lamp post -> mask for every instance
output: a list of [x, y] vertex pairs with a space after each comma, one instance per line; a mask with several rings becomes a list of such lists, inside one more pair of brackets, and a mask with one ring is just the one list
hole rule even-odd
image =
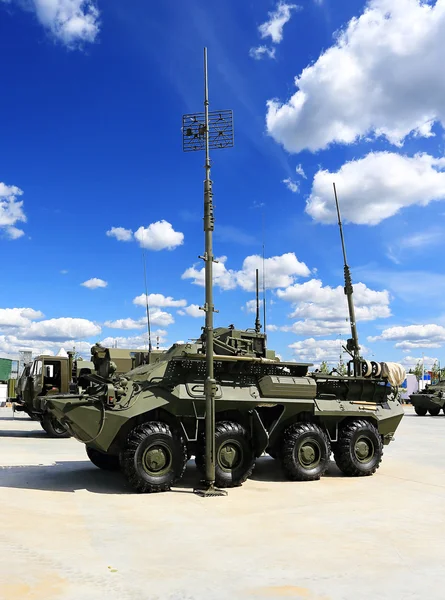
[[210, 178], [211, 165], [210, 160], [210, 149], [227, 148], [233, 146], [233, 116], [231, 110], [209, 111], [207, 57], [207, 48], [204, 48], [204, 113], [196, 113], [183, 115], [183, 152], [205, 150], [204, 211], [205, 254], [199, 257], [205, 262], [205, 301], [204, 306], [200, 307], [205, 313], [204, 335], [206, 359], [206, 375], [204, 387], [206, 406], [205, 429], [205, 473], [204, 488], [194, 490], [201, 496], [214, 496], [227, 495], [226, 491], [215, 489], [215, 401], [216, 381], [214, 377], [213, 344], [213, 314], [215, 310], [213, 302], [213, 265], [215, 261], [213, 253], [213, 237], [214, 223], [212, 182]]

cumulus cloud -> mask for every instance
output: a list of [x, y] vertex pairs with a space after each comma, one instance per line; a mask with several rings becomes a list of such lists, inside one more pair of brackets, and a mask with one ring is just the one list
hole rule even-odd
[[[244, 310], [248, 313], [256, 313], [256, 299], [254, 299], [246, 302], [244, 306], [243, 305], [242, 310]], [[262, 307], [264, 301], [260, 299], [259, 302], [259, 306]], [[271, 326], [269, 324], [268, 328], [270, 331]]]
[[332, 173], [326, 170], [319, 170], [314, 177], [311, 193], [306, 205], [306, 211], [314, 220], [324, 223], [334, 223], [337, 219], [332, 183], [335, 181], [341, 200], [342, 215], [346, 221], [358, 224], [375, 225], [399, 212], [402, 208], [414, 205], [426, 206], [432, 201], [445, 199], [445, 158], [436, 158], [424, 153], [417, 154], [411, 157], [389, 152], [371, 152], [363, 158], [345, 163], [338, 172]]
[[89, 289], [103, 288], [107, 287], [108, 283], [105, 281], [99, 278], [92, 278], [82, 283], [81, 285]]
[[[252, 255], [244, 258], [242, 269], [238, 271], [226, 268], [225, 264], [227, 260], [226, 256], [218, 258], [218, 262], [214, 264], [213, 273], [214, 284], [225, 290], [229, 290], [239, 287], [247, 291], [255, 291], [255, 272], [258, 268], [262, 280], [263, 262], [261, 255]], [[306, 277], [310, 275], [310, 271], [306, 264], [299, 261], [294, 253], [288, 253], [265, 259], [265, 284], [267, 288], [286, 287], [292, 285], [297, 277]], [[181, 279], [192, 279], [194, 284], [204, 286], [205, 278], [205, 268], [198, 269], [194, 266], [187, 269], [183, 274]]]
[[19, 0], [15, 0], [21, 7], [25, 7], [34, 11], [40, 23], [58, 40], [68, 47], [74, 47], [85, 42], [94, 42], [99, 31], [99, 12], [93, 0], [30, 0], [25, 4]]
[[[293, 352], [297, 360], [297, 361], [319, 363], [323, 361], [333, 364], [338, 364], [342, 350], [341, 345], [341, 340], [317, 340], [314, 338], [308, 338], [304, 340], [295, 342], [289, 345]], [[361, 353], [364, 355], [368, 353], [368, 349], [361, 345]]]
[[88, 342], [76, 340], [63, 340], [54, 342], [45, 340], [35, 340], [21, 339], [14, 335], [0, 335], [0, 355], [17, 361], [19, 351], [24, 350], [31, 351], [33, 357], [40, 355], [56, 355], [60, 349], [64, 348], [69, 350], [74, 349], [85, 357], [89, 357], [92, 344]]
[[291, 192], [295, 193], [299, 191], [299, 184], [290, 178], [287, 178], [282, 181]]
[[197, 318], [204, 318], [205, 313], [198, 307], [200, 306], [196, 304], [192, 304], [177, 312], [183, 316], [186, 315]]
[[17, 338], [28, 340], [47, 340], [51, 341], [80, 339], [92, 336], [97, 336], [101, 331], [101, 327], [89, 320], [81, 318], [62, 317], [45, 320], [37, 322], [32, 322], [29, 326], [19, 330], [17, 334]]
[[269, 134], [290, 152], [299, 152], [305, 148], [314, 151], [324, 148], [334, 142], [349, 144], [366, 135], [385, 136], [391, 143], [400, 145], [411, 132], [427, 138], [432, 135], [431, 127], [435, 121], [445, 122], [445, 80], [437, 75], [443, 68], [443, 40], [445, 36], [445, 0], [437, 0], [434, 4], [420, 0], [369, 0], [362, 15], [351, 19], [344, 30], [337, 35], [334, 44], [295, 78], [296, 93], [286, 102], [282, 103], [276, 99], [269, 101], [266, 121]]
[[133, 237], [133, 232], [131, 229], [127, 229], [122, 227], [111, 227], [111, 229], [107, 231], [106, 230], [106, 235], [110, 237], [114, 237], [119, 241], [132, 241]]
[[396, 342], [395, 347], [403, 350], [407, 350], [415, 348], [440, 348], [445, 342], [445, 327], [435, 324], [427, 324], [423, 325], [417, 325], [399, 326], [391, 327], [382, 331], [381, 335], [368, 337], [368, 341], [372, 342], [379, 341], [391, 341]]
[[[113, 337], [109, 336], [100, 341], [106, 347], [112, 347], [125, 348], [137, 350], [139, 349], [144, 350], [148, 350], [148, 333], [144, 333], [136, 336], [125, 337], [121, 336]], [[151, 339], [153, 349], [159, 343], [161, 349], [165, 349], [164, 345], [167, 340], [167, 331], [161, 329], [151, 331]]]
[[32, 320], [40, 319], [44, 317], [43, 313], [41, 311], [37, 311], [31, 308], [0, 308], [0, 327], [24, 327], [29, 326]]
[[164, 220], [162, 220], [151, 224], [146, 228], [140, 226], [134, 234], [134, 236], [139, 243], [141, 247], [152, 250], [157, 251], [165, 249], [171, 250], [183, 244], [184, 234], [180, 232], [175, 231], [170, 223]]
[[[131, 318], [125, 318], [112, 321], [111, 320], [105, 321], [104, 325], [110, 328], [117, 329], [131, 330], [132, 329], [141, 329], [147, 326], [147, 318], [145, 316], [136, 320]], [[150, 321], [151, 325], [158, 325], [162, 327], [166, 327], [174, 323], [174, 319], [171, 314], [154, 307], [153, 309], [149, 309]]]
[[[313, 336], [324, 335], [331, 333], [345, 333], [349, 332], [347, 301], [343, 287], [339, 286], [333, 288], [329, 286], [323, 286], [322, 281], [318, 279], [312, 279], [300, 284], [296, 283], [284, 289], [279, 289], [276, 293], [278, 298], [292, 303], [294, 311], [288, 317], [299, 319], [295, 324], [280, 328], [284, 331], [290, 331], [299, 335], [309, 335]], [[363, 283], [354, 284], [354, 300], [356, 319], [359, 322], [391, 317], [389, 294], [387, 290], [379, 291], [370, 289]]]
[[409, 369], [411, 368], [415, 368], [418, 363], [424, 364], [426, 370], [431, 370], [434, 364], [438, 362], [438, 358], [431, 357], [427, 356], [415, 357], [407, 355], [409, 356], [404, 357], [400, 362]]
[[176, 300], [169, 296], [165, 296], [162, 294], [157, 293], [153, 293], [146, 296], [146, 294], [142, 294], [138, 296], [133, 299], [133, 304], [145, 307], [148, 299], [148, 305], [151, 307], [183, 307], [187, 305], [187, 301], [184, 299]]
[[10, 186], [0, 181], [0, 230], [4, 231], [7, 237], [11, 239], [17, 239], [25, 234], [23, 231], [15, 226], [19, 222], [26, 222], [27, 219], [23, 209], [23, 201], [18, 201], [17, 197], [23, 195], [23, 191], [16, 186]]

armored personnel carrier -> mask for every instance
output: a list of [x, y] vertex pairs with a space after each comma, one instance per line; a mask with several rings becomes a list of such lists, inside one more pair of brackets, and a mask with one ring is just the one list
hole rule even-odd
[[431, 416], [435, 416], [439, 415], [441, 408], [445, 414], [445, 381], [440, 381], [431, 385], [427, 385], [423, 390], [415, 394], [410, 395], [410, 401], [417, 415], [421, 416], [425, 416], [428, 412]]
[[[243, 483], [252, 472], [257, 458], [266, 452], [276, 459], [290, 480], [316, 480], [326, 472], [332, 451], [337, 465], [346, 476], [372, 476], [382, 460], [383, 446], [390, 443], [403, 415], [396, 391], [387, 377], [342, 376], [308, 372], [309, 363], [280, 362], [272, 351], [266, 349], [266, 335], [251, 330], [243, 331], [231, 327], [214, 330], [215, 400], [215, 443], [216, 486], [232, 487]], [[93, 464], [104, 469], [121, 469], [131, 486], [138, 492], [154, 492], [167, 490], [182, 477], [188, 460], [193, 454], [199, 469], [204, 466], [205, 372], [205, 334], [193, 344], [175, 344], [154, 363], [141, 366], [120, 377], [110, 377], [107, 349], [96, 355], [96, 373], [89, 376], [91, 384], [84, 394], [46, 397], [45, 408], [75, 437], [86, 445], [86, 451]]]

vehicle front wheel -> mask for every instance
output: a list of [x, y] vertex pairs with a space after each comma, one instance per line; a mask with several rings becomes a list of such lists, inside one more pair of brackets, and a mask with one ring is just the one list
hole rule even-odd
[[324, 431], [316, 424], [306, 422], [294, 424], [286, 430], [283, 437], [282, 446], [280, 454], [284, 471], [286, 475], [290, 480], [299, 481], [305, 481], [318, 480], [325, 473], [328, 468], [331, 450], [328, 438]]
[[86, 446], [86, 452], [91, 462], [97, 467], [104, 470], [113, 471], [119, 470], [120, 466], [119, 457], [115, 455], [107, 454], [99, 451], [93, 448]]
[[365, 420], [360, 419], [348, 423], [340, 430], [338, 442], [335, 447], [334, 452], [335, 461], [340, 470], [347, 476], [368, 476], [373, 474], [379, 466], [383, 455], [383, 444], [379, 433], [376, 427], [371, 423]]
[[415, 406], [414, 409], [417, 415], [421, 416], [425, 416], [427, 413], [427, 409], [422, 407]]
[[165, 422], [152, 421], [137, 426], [128, 435], [125, 448], [121, 455], [121, 469], [132, 487], [139, 493], [145, 493], [166, 491], [181, 478], [185, 470], [187, 459], [187, 449], [184, 439], [180, 433], [173, 433], [170, 427]]
[[57, 438], [67, 438], [71, 437], [70, 434], [64, 426], [54, 417], [49, 413], [45, 413], [41, 420], [41, 426], [50, 437]]

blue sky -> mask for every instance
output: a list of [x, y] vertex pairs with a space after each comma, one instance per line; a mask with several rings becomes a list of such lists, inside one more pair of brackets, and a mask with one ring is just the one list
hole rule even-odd
[[204, 297], [198, 255], [203, 252], [202, 209], [203, 155], [182, 153], [181, 114], [202, 110], [202, 47], [208, 46], [211, 108], [234, 110], [235, 147], [212, 153], [216, 226], [215, 255], [222, 258], [215, 269], [215, 325], [253, 326], [254, 314], [249, 312], [255, 268], [261, 265], [264, 220], [269, 346], [286, 359], [337, 362], [341, 344], [349, 335], [339, 239], [333, 211], [332, 181], [336, 182], [344, 218], [348, 257], [354, 283], [360, 341], [368, 359], [400, 361], [410, 367], [421, 355], [444, 362], [445, 324], [445, 276], [441, 261], [444, 235], [445, 164], [443, 136], [445, 85], [440, 79], [445, 31], [445, 0], [420, 4], [417, 0], [307, 0], [296, 3], [270, 1], [209, 3], [201, 0], [124, 3], [118, 0], [0, 0], [0, 38], [3, 90], [0, 100], [0, 248], [2, 255], [0, 322], [0, 355], [13, 357], [21, 348], [54, 352], [74, 345], [84, 353], [96, 341], [140, 348], [145, 342], [142, 247], [146, 253], [152, 324], [162, 346], [199, 336], [204, 317], [197, 309]]

